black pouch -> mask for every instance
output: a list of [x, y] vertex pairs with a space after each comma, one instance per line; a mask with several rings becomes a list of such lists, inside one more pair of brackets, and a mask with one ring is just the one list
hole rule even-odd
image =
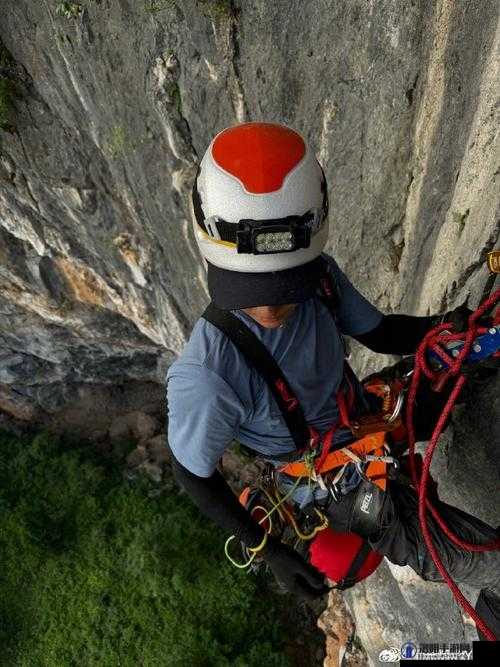
[[365, 479], [358, 486], [352, 509], [350, 524], [350, 530], [355, 533], [363, 537], [367, 537], [375, 533], [380, 530], [383, 505], [386, 497], [386, 493], [376, 485]]

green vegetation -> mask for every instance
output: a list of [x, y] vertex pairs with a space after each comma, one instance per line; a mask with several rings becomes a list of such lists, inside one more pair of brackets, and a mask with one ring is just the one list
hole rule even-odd
[[206, 15], [213, 19], [226, 19], [230, 17], [232, 12], [231, 0], [198, 0], [199, 7]]
[[166, 83], [166, 89], [172, 103], [175, 107], [179, 114], [182, 114], [182, 102], [180, 90], [179, 86], [176, 82]]
[[464, 213], [462, 213], [455, 211], [452, 212], [452, 218], [454, 223], [458, 226], [460, 235], [462, 233], [465, 227], [467, 219], [471, 209], [467, 209]]
[[14, 65], [14, 61], [10, 53], [0, 40], [0, 68], [9, 68]]
[[31, 440], [0, 434], [0, 666], [5, 667], [67, 667], [75, 665], [89, 667], [236, 667], [280, 667], [289, 664], [283, 653], [283, 630], [277, 619], [282, 614], [275, 598], [260, 585], [258, 579], [234, 570], [223, 559], [223, 538], [204, 521], [194, 507], [172, 488], [161, 491], [145, 480], [125, 481], [116, 462], [99, 458], [87, 448], [71, 447], [43, 434]]
[[0, 39], [0, 129], [9, 131], [13, 131], [13, 126], [12, 121], [14, 102], [17, 92], [13, 77], [15, 77], [15, 72], [14, 68], [15, 62], [8, 50]]
[[82, 12], [82, 7], [79, 3], [66, 0], [62, 0], [57, 3], [56, 8], [56, 14], [64, 17], [70, 19], [77, 18]]
[[128, 139], [125, 128], [121, 125], [115, 125], [111, 130], [108, 139], [105, 143], [104, 148], [109, 157], [116, 158], [128, 152], [132, 147]]
[[155, 13], [171, 7], [175, 4], [175, 0], [145, 0], [144, 7], [145, 11], [151, 13]]

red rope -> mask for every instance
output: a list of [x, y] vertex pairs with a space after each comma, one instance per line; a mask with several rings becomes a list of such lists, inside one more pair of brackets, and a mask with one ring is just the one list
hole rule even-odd
[[[470, 317], [463, 347], [459, 355], [453, 359], [439, 345], [449, 341], [463, 339], [463, 334], [441, 334], [453, 326], [449, 324], [442, 324], [429, 331], [420, 344], [416, 354], [414, 371], [408, 397], [406, 419], [408, 437], [410, 470], [413, 483], [419, 497], [418, 511], [421, 530], [428, 549], [439, 572], [450, 588], [456, 600], [474, 621], [485, 637], [492, 642], [497, 638], [462, 593], [444, 566], [433, 542], [427, 523], [427, 509], [431, 513], [436, 522], [450, 540], [461, 549], [473, 552], [480, 552], [492, 550], [500, 550], [500, 539], [481, 545], [473, 544], [460, 539], [447, 525], [427, 497], [432, 457], [440, 436], [466, 380], [465, 376], [460, 373], [463, 362], [468, 355], [475, 338], [487, 330], [477, 325], [477, 321], [485, 312], [489, 312], [500, 299], [500, 290], [496, 290]], [[431, 381], [437, 382], [440, 387], [452, 376], [457, 378], [446, 404], [437, 422], [423, 460], [422, 471], [420, 481], [417, 475], [415, 460], [414, 405], [422, 373]], [[434, 350], [450, 366], [444, 373], [444, 383], [442, 373], [434, 372], [427, 364], [426, 353], [429, 348]]]
[[323, 435], [322, 440], [322, 449], [320, 455], [318, 459], [315, 463], [315, 470], [318, 474], [320, 472], [323, 465], [330, 450], [333, 440], [334, 435], [338, 427], [338, 421], [328, 432]]

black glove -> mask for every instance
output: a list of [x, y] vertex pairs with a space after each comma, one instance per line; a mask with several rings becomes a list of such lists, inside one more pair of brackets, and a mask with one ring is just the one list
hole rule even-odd
[[473, 311], [468, 308], [465, 302], [456, 308], [446, 312], [444, 315], [437, 316], [437, 320], [436, 325], [444, 322], [454, 324], [454, 333], [459, 333], [467, 330], [469, 318]]
[[[458, 333], [466, 331], [468, 328], [468, 320], [473, 311], [466, 306], [466, 301], [456, 308], [449, 311], [442, 315], [436, 317], [436, 324], [439, 324], [443, 322], [451, 322], [454, 326], [454, 333]], [[484, 316], [477, 321], [482, 326], [488, 327], [492, 325], [493, 319], [488, 316]]]
[[311, 600], [326, 593], [329, 589], [325, 582], [323, 575], [316, 569], [308, 563], [293, 549], [289, 546], [280, 542], [270, 536], [261, 554], [276, 578], [288, 591], [308, 600]]
[[[477, 362], [464, 362], [461, 369], [461, 374], [467, 377], [469, 381], [469, 389], [473, 382], [474, 389], [471, 391], [477, 391], [479, 385], [489, 382], [500, 370], [500, 358], [495, 357], [491, 357]], [[470, 398], [477, 398], [473, 393]], [[462, 400], [466, 400], [465, 396]]]
[[327, 514], [332, 528], [340, 532], [353, 532], [362, 537], [369, 537], [379, 532], [382, 526], [383, 509], [387, 494], [378, 486], [367, 480], [363, 479], [357, 488], [346, 494], [338, 501], [332, 501], [328, 507]]
[[414, 355], [408, 355], [397, 362], [387, 366], [363, 378], [362, 384], [365, 384], [375, 378], [379, 378], [387, 382], [397, 379], [401, 379], [408, 374], [407, 373], [413, 369], [414, 365]]

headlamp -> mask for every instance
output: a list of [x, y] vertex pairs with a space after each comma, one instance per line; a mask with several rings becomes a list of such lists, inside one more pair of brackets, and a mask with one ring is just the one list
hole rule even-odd
[[294, 239], [293, 234], [290, 230], [285, 232], [262, 232], [255, 235], [255, 250], [260, 253], [263, 252], [280, 252], [294, 250]]
[[238, 253], [255, 254], [281, 253], [294, 251], [300, 248], [309, 248], [311, 237], [311, 228], [301, 217], [291, 216], [277, 220], [270, 220], [260, 221], [243, 219], [238, 223], [236, 237]]
[[323, 226], [326, 216], [324, 209], [319, 208], [311, 210], [300, 216], [290, 216], [282, 218], [261, 220], [243, 219], [236, 223], [229, 223], [216, 215], [203, 220], [204, 231], [214, 240], [234, 243], [237, 248], [237, 252], [243, 254], [263, 254], [291, 252], [301, 248], [309, 248], [312, 238]]
[[281, 218], [260, 220], [244, 219], [229, 222], [218, 215], [213, 215], [205, 217], [198, 187], [199, 167], [197, 176], [193, 185], [192, 198], [193, 209], [197, 224], [202, 231], [212, 240], [236, 248], [238, 254], [267, 254], [293, 252], [298, 249], [310, 247], [312, 239], [323, 227], [327, 218], [329, 209], [326, 182], [322, 169], [321, 188], [323, 196], [323, 201], [320, 207], [310, 209], [301, 215], [293, 215]]

